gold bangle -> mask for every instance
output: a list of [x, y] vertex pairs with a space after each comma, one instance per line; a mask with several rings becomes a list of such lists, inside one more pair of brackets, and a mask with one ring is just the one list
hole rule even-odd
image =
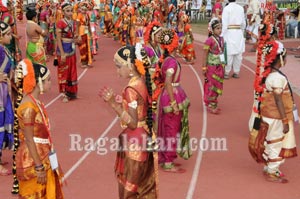
[[172, 107], [177, 104], [176, 100], [174, 100], [170, 102], [170, 104]]
[[121, 114], [120, 117], [121, 121], [125, 123], [127, 126], [131, 121], [131, 116], [128, 114], [129, 113], [124, 110]]
[[36, 166], [35, 167], [35, 171], [39, 172], [40, 171], [44, 171], [45, 168], [43, 164]]
[[288, 124], [289, 122], [288, 118], [283, 118], [282, 121], [283, 124]]
[[202, 67], [202, 70], [205, 71], [207, 70], [207, 67]]

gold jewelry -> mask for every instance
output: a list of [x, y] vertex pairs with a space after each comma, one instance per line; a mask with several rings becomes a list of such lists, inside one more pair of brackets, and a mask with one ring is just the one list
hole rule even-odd
[[44, 171], [45, 168], [43, 164], [36, 166], [35, 167], [35, 171]]
[[121, 121], [125, 123], [126, 125], [130, 123], [131, 121], [131, 115], [130, 117], [129, 113], [124, 110], [121, 114], [120, 117]]
[[38, 79], [38, 83], [40, 90], [40, 94], [43, 94], [44, 89], [43, 88], [42, 78], [39, 76]]
[[170, 102], [170, 104], [173, 108], [174, 105], [178, 105], [177, 104], [176, 100], [174, 100]]
[[288, 124], [289, 122], [288, 118], [283, 118], [282, 121], [283, 124]]

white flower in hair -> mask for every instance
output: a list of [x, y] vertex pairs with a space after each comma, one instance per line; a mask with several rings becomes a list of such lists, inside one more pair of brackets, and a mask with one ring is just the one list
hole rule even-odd
[[275, 42], [278, 44], [277, 54], [281, 54], [284, 50], [284, 47], [282, 43], [278, 41]]
[[143, 47], [141, 43], [136, 43], [135, 49], [135, 53], [136, 57], [139, 61], [142, 61], [143, 60], [143, 56], [141, 55], [141, 51]]
[[16, 68], [17, 71], [15, 73], [15, 81], [17, 81], [19, 77], [20, 76], [17, 76], [21, 74], [24, 78], [28, 73], [27, 66], [25, 62], [23, 60], [19, 62]]
[[167, 42], [170, 40], [170, 36], [166, 34], [164, 37], [164, 41]]

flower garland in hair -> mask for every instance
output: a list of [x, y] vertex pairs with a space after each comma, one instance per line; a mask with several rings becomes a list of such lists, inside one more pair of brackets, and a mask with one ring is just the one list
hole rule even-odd
[[142, 56], [141, 52], [143, 48], [142, 44], [141, 43], [137, 43], [135, 47], [135, 56], [136, 54], [135, 65], [136, 67], [138, 72], [143, 76], [144, 76], [146, 72], [144, 66], [143, 60], [143, 56]]
[[152, 99], [152, 101], [157, 101], [158, 98], [161, 92], [163, 87], [164, 87], [164, 82], [162, 81], [161, 74], [161, 69], [158, 63], [155, 66], [155, 71], [152, 76], [153, 83], [155, 84], [156, 88], [153, 92]]
[[[257, 50], [257, 55], [256, 68], [254, 86], [255, 93], [255, 97], [260, 103], [262, 100], [261, 95], [265, 86], [264, 82], [267, 76], [270, 72], [271, 70], [269, 66], [271, 59], [267, 60], [269, 56], [270, 57], [274, 56], [275, 55], [268, 55], [267, 50], [264, 46], [269, 42], [273, 40], [274, 28], [272, 24], [273, 18], [273, 10], [266, 10], [263, 21], [259, 28], [259, 38]], [[259, 107], [254, 107], [254, 110], [257, 114], [259, 111]], [[271, 51], [268, 52], [271, 53]]]
[[[262, 52], [262, 61], [260, 67], [257, 67], [255, 83], [255, 91], [259, 94], [261, 94], [262, 93], [264, 88], [265, 88], [265, 84], [264, 82], [265, 78], [269, 75], [271, 71], [271, 67], [270, 66], [275, 59], [277, 55], [278, 46], [279, 46], [277, 42], [275, 41], [270, 41], [266, 43], [261, 50]], [[261, 98], [257, 99], [260, 101], [263, 99]]]
[[143, 77], [145, 75], [145, 71], [144, 67], [143, 62], [137, 59], [135, 59], [135, 65], [139, 74], [141, 74]]
[[36, 82], [35, 75], [32, 62], [28, 59], [22, 59], [24, 60], [20, 62], [18, 67], [16, 68], [22, 72], [20, 73], [16, 73], [16, 75], [18, 74], [22, 74], [23, 76], [23, 92], [27, 94], [32, 92], [32, 91], [36, 85]]
[[151, 22], [151, 23], [147, 25], [146, 30], [144, 35], [144, 39], [145, 43], [149, 43], [151, 38], [151, 34], [154, 33], [152, 32], [157, 30], [157, 29], [162, 27], [161, 23], [158, 22], [158, 21], [155, 21]]

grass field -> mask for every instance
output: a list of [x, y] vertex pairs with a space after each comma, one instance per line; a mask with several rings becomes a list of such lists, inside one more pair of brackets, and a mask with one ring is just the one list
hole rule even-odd
[[192, 23], [191, 24], [193, 32], [194, 33], [200, 34], [203, 35], [207, 35], [207, 31], [208, 23], [207, 21], [198, 21], [200, 22]]

